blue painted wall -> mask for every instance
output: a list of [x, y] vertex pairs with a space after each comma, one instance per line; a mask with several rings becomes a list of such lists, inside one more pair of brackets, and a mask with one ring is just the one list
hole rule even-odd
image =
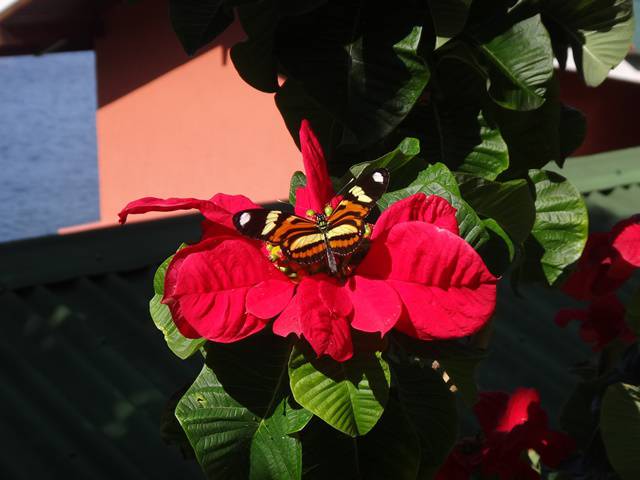
[[0, 57], [0, 242], [55, 233], [58, 228], [97, 220], [99, 216], [95, 118], [96, 100], [96, 84], [93, 52], [75, 52], [39, 56]]

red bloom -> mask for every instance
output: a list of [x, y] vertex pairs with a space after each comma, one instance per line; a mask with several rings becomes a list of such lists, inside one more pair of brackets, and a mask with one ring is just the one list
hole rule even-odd
[[547, 414], [541, 409], [539, 395], [535, 389], [520, 388], [511, 396], [502, 392], [483, 392], [474, 408], [475, 413], [485, 436], [485, 446], [483, 454], [482, 469], [485, 474], [495, 474], [502, 480], [529, 478], [538, 478], [538, 476], [522, 458], [522, 454], [531, 448], [540, 455], [541, 463], [554, 468], [571, 453], [574, 448], [573, 440], [564, 433], [549, 430]]
[[445, 462], [436, 479], [468, 480], [473, 473], [481, 472], [483, 476], [505, 480], [538, 479], [538, 475], [523, 457], [530, 448], [539, 454], [542, 463], [555, 469], [574, 449], [574, 441], [564, 433], [549, 430], [547, 414], [541, 409], [539, 396], [536, 390], [520, 388], [511, 395], [501, 392], [482, 392], [474, 410], [482, 429], [484, 436], [483, 440], [466, 441], [454, 449]]
[[613, 292], [621, 286], [631, 275], [636, 268], [640, 267], [640, 215], [636, 215], [615, 225], [611, 231], [604, 233], [598, 232], [590, 235], [576, 269], [567, 280], [563, 287], [565, 292], [577, 299], [587, 300]]
[[628, 326], [625, 320], [625, 308], [615, 294], [609, 294], [602, 297], [596, 297], [586, 309], [561, 309], [556, 316], [555, 323], [564, 328], [571, 320], [577, 320], [581, 322], [580, 333], [583, 340], [587, 343], [591, 344], [594, 351], [598, 351], [617, 337], [628, 343], [635, 341], [635, 336]]
[[[264, 243], [244, 237], [232, 228], [231, 217], [238, 211], [258, 207], [244, 197], [218, 194], [210, 200], [145, 198], [131, 203], [119, 214], [123, 223], [128, 214], [156, 210], [199, 209], [207, 220], [203, 238], [198, 244], [179, 250], [167, 269], [163, 302], [167, 304], [181, 333], [189, 338], [202, 337], [219, 342], [233, 342], [259, 331], [274, 317], [273, 331], [282, 337], [292, 333], [305, 337], [318, 355], [326, 354], [341, 362], [352, 356], [351, 328], [383, 335], [394, 327], [421, 340], [455, 338], [475, 333], [489, 319], [495, 307], [496, 279], [487, 269], [479, 255], [458, 234], [454, 208], [440, 197], [417, 194], [395, 203], [383, 213], [373, 229], [369, 250], [347, 279], [335, 278], [323, 273], [302, 272], [294, 279], [277, 270], [264, 252]], [[309, 209], [320, 212], [327, 203], [336, 203], [321, 148], [307, 122], [303, 120], [300, 134], [304, 164], [307, 174], [307, 185], [297, 191], [296, 212], [302, 216]]]

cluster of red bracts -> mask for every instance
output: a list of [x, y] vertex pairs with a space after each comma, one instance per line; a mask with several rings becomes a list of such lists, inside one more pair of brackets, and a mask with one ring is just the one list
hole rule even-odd
[[[175, 323], [184, 336], [226, 343], [238, 341], [261, 330], [273, 320], [273, 332], [282, 336], [294, 334], [307, 340], [318, 355], [328, 355], [341, 362], [353, 356], [351, 329], [384, 335], [393, 328], [422, 340], [459, 338], [473, 334], [489, 320], [495, 308], [497, 279], [489, 271], [476, 251], [460, 237], [453, 207], [441, 197], [417, 194], [397, 202], [385, 210], [372, 228], [366, 251], [357, 265], [353, 265], [347, 278], [335, 278], [320, 272], [291, 276], [281, 271], [266, 252], [264, 243], [241, 235], [233, 228], [232, 217], [238, 211], [260, 207], [243, 196], [218, 194], [209, 200], [141, 198], [127, 205], [119, 215], [123, 224], [129, 214], [197, 208], [205, 217], [202, 241], [178, 251], [167, 268], [163, 302], [169, 306]], [[303, 217], [308, 210], [322, 211], [325, 206], [336, 202], [322, 150], [308, 123], [303, 120], [300, 135], [307, 184], [296, 192], [296, 214]]]
[[435, 477], [436, 480], [468, 480], [472, 478], [481, 478], [505, 480], [516, 480], [539, 479], [540, 475], [532, 468], [527, 454], [531, 450], [535, 451], [544, 465], [555, 469], [575, 448], [573, 440], [566, 434], [549, 429], [547, 414], [541, 409], [539, 396], [536, 390], [520, 388], [511, 395], [501, 392], [482, 392], [474, 408], [474, 412], [482, 429], [482, 435], [476, 438], [465, 439], [456, 445]]
[[625, 320], [625, 308], [615, 293], [631, 276], [636, 269], [640, 267], [640, 214], [615, 224], [610, 232], [602, 232], [592, 233], [589, 237], [584, 251], [574, 271], [563, 286], [563, 292], [579, 300], [586, 300], [590, 302], [586, 309], [565, 309], [558, 312], [555, 322], [563, 327], [573, 320], [581, 321], [580, 334], [584, 341], [592, 346], [594, 351], [598, 351], [615, 339], [630, 343], [636, 339]]

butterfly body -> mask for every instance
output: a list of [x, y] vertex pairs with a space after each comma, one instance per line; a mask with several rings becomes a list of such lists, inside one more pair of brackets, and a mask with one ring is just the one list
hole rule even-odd
[[281, 247], [282, 251], [287, 258], [302, 265], [308, 265], [326, 261], [329, 269], [334, 275], [338, 272], [336, 256], [345, 256], [355, 252], [364, 239], [366, 227], [365, 219], [379, 198], [386, 190], [388, 182], [388, 172], [382, 168], [360, 177], [355, 184], [347, 190], [342, 199], [330, 214], [315, 213], [312, 218], [304, 218], [279, 210], [251, 209], [235, 213], [233, 220], [237, 230], [249, 237], [259, 239]]

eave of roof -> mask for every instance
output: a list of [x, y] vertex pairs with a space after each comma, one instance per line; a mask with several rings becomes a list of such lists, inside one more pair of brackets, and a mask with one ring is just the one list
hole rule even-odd
[[5, 2], [4, 9], [0, 9], [0, 55], [40, 54], [55, 51], [83, 50], [93, 48], [93, 38], [99, 30], [100, 20], [100, 12], [107, 6], [111, 4], [114, 0], [18, 0], [8, 3], [12, 0], [0, 0]]

